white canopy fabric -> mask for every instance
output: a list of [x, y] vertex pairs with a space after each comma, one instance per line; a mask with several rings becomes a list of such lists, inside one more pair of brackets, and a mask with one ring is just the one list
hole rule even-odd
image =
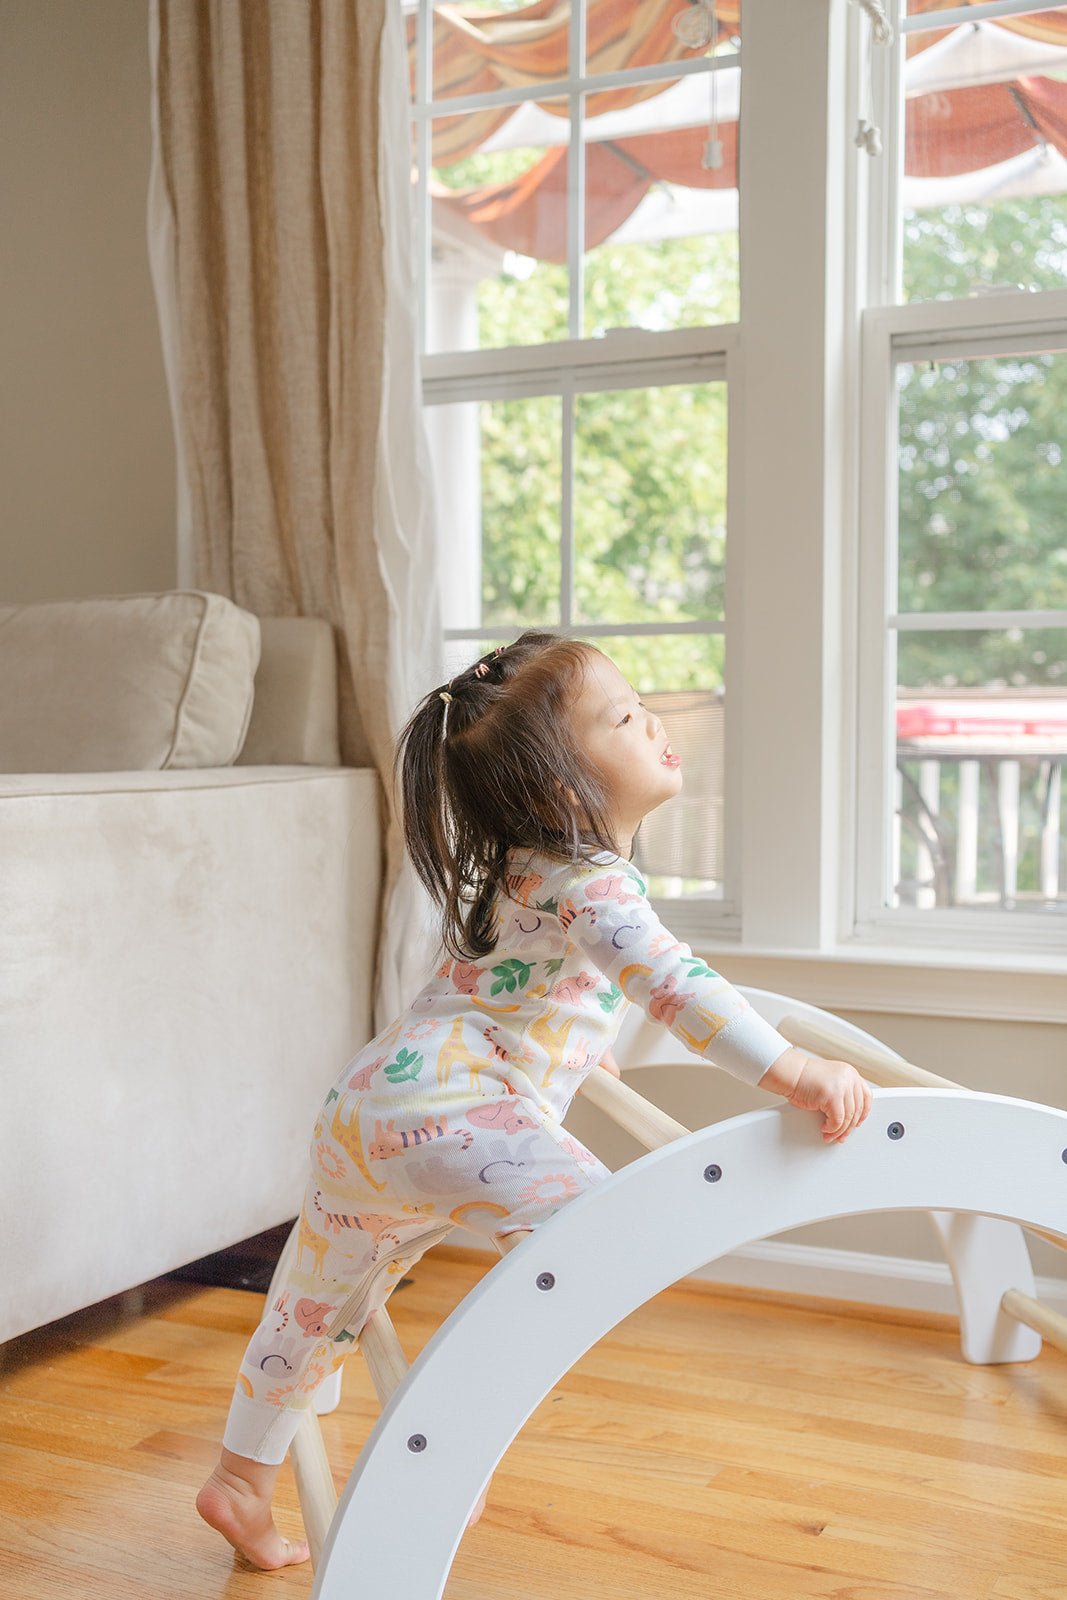
[[905, 90], [907, 97], [1008, 81], [1025, 75], [1053, 75], [1067, 71], [1067, 47], [1044, 44], [1007, 31], [989, 22], [977, 22], [963, 25], [907, 61], [905, 69]]

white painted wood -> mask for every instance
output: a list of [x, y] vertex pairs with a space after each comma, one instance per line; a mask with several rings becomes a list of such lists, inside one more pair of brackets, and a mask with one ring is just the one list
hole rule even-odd
[[1036, 1331], [1060, 1350], [1067, 1352], [1067, 1318], [1018, 1289], [1010, 1289], [1003, 1297], [1003, 1312]]
[[[743, 316], [743, 390], [739, 398], [745, 438], [737, 505], [743, 521], [730, 527], [730, 563], [744, 559], [739, 614], [731, 616], [729, 708], [744, 730], [745, 794], [741, 859], [744, 940], [817, 949], [835, 933], [840, 839], [835, 820], [835, 760], [841, 740], [841, 615], [842, 434], [839, 414], [844, 330], [844, 201], [847, 83], [843, 52], [847, 7], [824, 0], [807, 0], [800, 29], [795, 0], [762, 0], [746, 10], [744, 83], [740, 111], [740, 263]], [[766, 136], [771, 128], [787, 129], [791, 160], [781, 161], [782, 139]]]
[[[350, 1600], [357, 1583], [365, 1593], [402, 1595], [405, 1600], [439, 1600], [468, 1517], [500, 1457], [534, 1408], [584, 1351], [633, 1309], [707, 1260], [748, 1241], [832, 1216], [898, 1208], [997, 1214], [1065, 1236], [1067, 1112], [1002, 1097], [936, 1090], [878, 1090], [872, 1115], [844, 1144], [824, 1146], [814, 1116], [788, 1108], [751, 1113], [698, 1132], [642, 1158], [557, 1213], [483, 1279], [430, 1342], [387, 1407], [353, 1471], [327, 1539], [313, 1589], [313, 1600]], [[396, 1539], [397, 1506], [419, 1507], [419, 1538]], [[471, 1374], [477, 1374], [479, 1411], [472, 1426]], [[486, 1352], [507, 1348], [507, 1363], [486, 1362]]]
[[956, 1288], [960, 1321], [961, 1347], [965, 1359], [974, 1365], [1033, 1360], [1041, 1351], [1041, 1338], [1002, 1309], [1003, 1285], [1007, 1283], [1031, 1297], [1035, 1291], [1034, 1277], [1025, 1239], [1018, 1225], [988, 1216], [966, 1215], [935, 1211], [930, 1216], [941, 1238]]
[[1041, 858], [1040, 872], [1042, 893], [1049, 899], [1055, 899], [1059, 892], [1059, 870], [1063, 763], [1051, 762], [1049, 771], [1040, 846]]
[[979, 795], [981, 767], [977, 760], [968, 759], [959, 762], [957, 832], [955, 871], [955, 892], [958, 900], [972, 899], [977, 890]]
[[1019, 814], [1020, 770], [1018, 760], [1002, 760], [997, 764], [997, 799], [1002, 858], [1001, 898], [1003, 903], [1009, 905], [1014, 903], [1017, 891], [1019, 835]]
[[[936, 817], [940, 815], [940, 762], [935, 760], [924, 760], [919, 763], [919, 794], [931, 816]], [[936, 906], [935, 871], [933, 855], [928, 844], [924, 841], [919, 846], [917, 876], [922, 884], [916, 903], [926, 910]]]
[[[691, 1280], [765, 1290], [776, 1294], [809, 1296], [919, 1312], [959, 1315], [959, 1303], [950, 1267], [945, 1261], [883, 1255], [834, 1247], [812, 1246], [785, 1240], [763, 1240], [744, 1246], [690, 1274]], [[1067, 1279], [1044, 1276], [1036, 1280], [1036, 1297], [1062, 1314], [1067, 1314]]]
[[310, 1548], [313, 1566], [319, 1566], [327, 1534], [338, 1505], [338, 1500], [315, 1409], [307, 1409], [289, 1451], [306, 1535]]
[[[959, 1303], [951, 1270], [945, 1261], [804, 1244], [789, 1240], [769, 1239], [746, 1244], [687, 1274], [687, 1281], [762, 1290], [775, 1294], [848, 1301], [858, 1304], [958, 1316]], [[1050, 1308], [1067, 1316], [1067, 1278], [1042, 1276], [1036, 1279], [1036, 1297]], [[492, 1247], [483, 1237], [458, 1230], [450, 1243], [464, 1250], [492, 1252]]]
[[1055, 947], [1031, 956], [1023, 939], [1015, 967], [1009, 966], [1007, 956], [986, 951], [972, 955], [954, 948], [953, 931], [938, 932], [935, 946], [929, 928], [910, 950], [880, 943], [856, 943], [845, 951], [820, 955], [790, 953], [779, 950], [756, 951], [706, 942], [693, 946], [714, 967], [720, 967], [736, 985], [796, 995], [837, 1011], [848, 1011], [1036, 1023], [1067, 1024], [1067, 966]]

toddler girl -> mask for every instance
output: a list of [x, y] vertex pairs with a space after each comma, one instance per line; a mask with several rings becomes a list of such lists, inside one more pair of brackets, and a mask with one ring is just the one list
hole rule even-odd
[[257, 1566], [276, 1567], [305, 1559], [308, 1547], [282, 1539], [271, 1520], [270, 1499], [277, 1472], [318, 1383], [339, 1364], [403, 1273], [457, 1223], [489, 1237], [532, 1229], [608, 1175], [606, 1168], [561, 1126], [567, 1107], [588, 1072], [609, 1057], [623, 1011], [632, 1001], [726, 1071], [823, 1115], [823, 1137], [841, 1140], [868, 1114], [871, 1091], [852, 1067], [794, 1049], [726, 983], [666, 930], [647, 901], [645, 882], [628, 860], [639, 821], [679, 789], [682, 775], [659, 722], [608, 658], [588, 645], [533, 631], [481, 660], [421, 703], [401, 737], [398, 757], [407, 845], [417, 873], [443, 911], [445, 959], [405, 1013], [348, 1064], [330, 1091], [314, 1129], [296, 1256], [286, 1286], [268, 1307], [244, 1357], [228, 1419], [221, 1461], [197, 1499], [201, 1514]]

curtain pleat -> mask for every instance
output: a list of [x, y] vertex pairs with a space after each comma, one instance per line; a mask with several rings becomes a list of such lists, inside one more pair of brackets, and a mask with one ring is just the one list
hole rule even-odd
[[[332, 622], [339, 641], [342, 760], [349, 765], [376, 765], [388, 791], [394, 738], [415, 699], [443, 675], [427, 457], [419, 408], [406, 61], [401, 11], [391, 0], [152, 0], [154, 157], [149, 218], [151, 249], [178, 444], [183, 569], [196, 585], [220, 592], [259, 615], [309, 615]], [[390, 807], [385, 925], [378, 955], [382, 1011], [391, 1012], [414, 980], [411, 938], [395, 925], [417, 902], [401, 881], [401, 839]]]

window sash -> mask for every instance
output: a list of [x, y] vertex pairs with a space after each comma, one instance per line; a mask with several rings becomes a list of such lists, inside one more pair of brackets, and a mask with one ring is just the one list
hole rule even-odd
[[926, 302], [869, 309], [863, 316], [863, 389], [860, 482], [860, 583], [858, 689], [857, 869], [854, 932], [855, 940], [905, 945], [949, 938], [963, 951], [982, 952], [1008, 947], [1018, 952], [1067, 951], [1067, 919], [1049, 913], [1014, 910], [890, 907], [894, 781], [897, 762], [895, 713], [897, 695], [894, 634], [930, 629], [961, 630], [1015, 627], [1032, 628], [1067, 626], [1065, 611], [901, 613], [896, 610], [897, 519], [897, 366], [901, 363], [955, 358], [978, 360], [994, 356], [1067, 350], [1067, 289], [955, 301]]

